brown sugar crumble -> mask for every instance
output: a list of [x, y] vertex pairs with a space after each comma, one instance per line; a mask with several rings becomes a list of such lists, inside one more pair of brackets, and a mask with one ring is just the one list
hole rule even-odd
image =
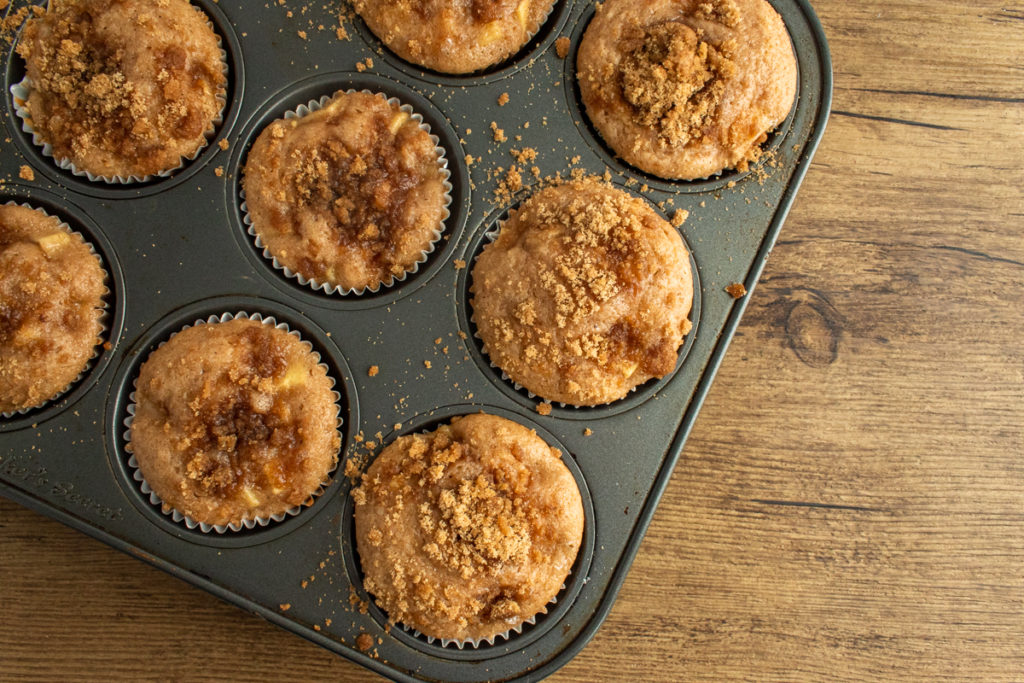
[[19, 170], [19, 177], [24, 180], [31, 181], [35, 181], [35, 175], [33, 170], [30, 166], [26, 165], [22, 165]]
[[688, 26], [677, 22], [664, 22], [651, 27], [637, 47], [625, 57], [620, 68], [620, 75], [623, 98], [633, 107], [633, 119], [638, 125], [656, 128], [663, 145], [682, 146], [703, 137], [705, 127], [720, 105], [725, 91], [725, 80], [734, 73], [735, 67], [725, 46], [719, 49], [704, 41]]
[[561, 59], [565, 59], [568, 55], [570, 50], [571, 42], [570, 38], [563, 36], [555, 40], [555, 47], [557, 56]]
[[739, 299], [746, 295], [747, 291], [745, 287], [742, 283], [734, 283], [725, 287], [725, 291], [735, 299]]

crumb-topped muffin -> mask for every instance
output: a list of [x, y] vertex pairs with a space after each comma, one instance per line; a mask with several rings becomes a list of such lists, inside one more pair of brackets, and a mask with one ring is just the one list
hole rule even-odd
[[472, 272], [472, 314], [487, 355], [514, 381], [544, 399], [580, 406], [603, 404], [623, 397], [634, 387], [650, 379], [666, 375], [674, 369], [679, 348], [691, 325], [688, 319], [694, 292], [688, 254], [679, 234], [644, 201], [593, 179], [552, 186], [527, 199], [502, 225], [497, 239], [483, 249]]
[[762, 155], [760, 145], [767, 140], [767, 133], [784, 121], [794, 103], [797, 84], [797, 64], [784, 22], [766, 0], [608, 0], [600, 5], [581, 42], [577, 64], [579, 87], [588, 116], [608, 144], [624, 160], [642, 170], [667, 179], [694, 179], [706, 177], [728, 168], [743, 170]]
[[415, 64], [440, 72], [458, 74], [474, 72], [498, 64], [514, 54], [534, 36], [551, 11], [555, 0], [353, 0], [354, 7], [374, 34], [402, 58]]
[[542, 611], [558, 593], [571, 569], [582, 541], [584, 516], [579, 488], [557, 450], [548, 446], [535, 432], [505, 418], [477, 413], [457, 419], [431, 433], [402, 436], [381, 452], [364, 475], [361, 486], [353, 491], [357, 548], [365, 577], [364, 584], [391, 621], [404, 624], [432, 637], [460, 641], [488, 639], [517, 627]]
[[262, 131], [247, 157], [243, 182], [248, 213], [254, 230], [277, 263], [306, 279], [356, 293], [392, 283], [424, 261], [443, 228], [449, 200], [445, 186], [446, 177], [435, 142], [414, 117], [383, 95], [364, 92], [338, 92], [320, 109], [300, 117], [276, 120]]
[[202, 524], [227, 525], [269, 518], [310, 502], [335, 466], [340, 443], [337, 406], [330, 378], [309, 345], [284, 330], [256, 320], [237, 318], [228, 322], [197, 324], [178, 333], [150, 355], [142, 367], [136, 384], [134, 417], [130, 427], [130, 447], [142, 476], [164, 505]]
[[52, 155], [59, 161], [69, 160], [78, 170], [106, 178], [142, 178], [174, 169], [204, 146], [224, 105], [226, 78], [220, 44], [205, 14], [186, 0], [51, 0], [47, 13], [29, 22], [16, 49], [24, 59], [30, 86], [27, 102], [28, 119], [35, 134], [52, 147]]
[[10, 413], [39, 406], [63, 391], [85, 370], [101, 339], [106, 276], [98, 258], [80, 236], [72, 233], [56, 218], [34, 209], [16, 205], [0, 205], [0, 413]]

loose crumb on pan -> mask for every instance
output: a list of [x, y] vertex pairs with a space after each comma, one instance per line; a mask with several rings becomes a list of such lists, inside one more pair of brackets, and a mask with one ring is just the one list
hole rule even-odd
[[359, 635], [356, 640], [356, 646], [360, 651], [365, 652], [369, 650], [374, 645], [374, 638], [369, 634], [364, 632]]
[[506, 92], [504, 92], [498, 97], [497, 102], [499, 106], [505, 106], [510, 100], [509, 94]]
[[24, 180], [31, 181], [35, 181], [35, 176], [34, 172], [30, 166], [26, 165], [22, 165], [19, 170], [19, 177]]
[[592, 429], [588, 428], [585, 428], [583, 432], [584, 436], [591, 436], [593, 433]]
[[463, 270], [466, 266], [466, 261], [461, 259], [456, 259], [453, 261], [455, 270]]
[[675, 227], [680, 227], [684, 224], [687, 219], [689, 215], [689, 211], [682, 209], [677, 209], [673, 214], [671, 220], [671, 224]]
[[376, 377], [379, 372], [379, 368], [377, 365], [373, 365], [368, 369], [368, 373], [367, 373], [369, 377]]
[[537, 405], [536, 408], [537, 413], [543, 416], [547, 416], [551, 414], [552, 410], [552, 405], [548, 402], [544, 402]]
[[739, 299], [746, 295], [747, 291], [745, 287], [742, 283], [734, 283], [725, 287], [725, 291], [735, 299]]
[[493, 140], [500, 143], [508, 140], [503, 129], [500, 128], [496, 122], [492, 121], [490, 125], [493, 135]]
[[228, 150], [230, 143], [226, 138], [222, 138], [218, 143], [219, 148], [224, 151]]
[[564, 59], [568, 56], [571, 44], [570, 38], [563, 36], [555, 40], [555, 47], [557, 56], [561, 59]]

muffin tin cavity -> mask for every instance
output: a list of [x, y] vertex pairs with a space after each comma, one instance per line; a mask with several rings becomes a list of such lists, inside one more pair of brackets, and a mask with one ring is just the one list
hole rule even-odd
[[[492, 364], [477, 333], [471, 302], [472, 271], [477, 259], [486, 245], [497, 237], [502, 222], [531, 195], [530, 188], [517, 195], [515, 202], [509, 206], [495, 211], [484, 220], [476, 235], [471, 240], [464, 256], [466, 267], [459, 271], [457, 288], [458, 296], [457, 315], [467, 351], [483, 374], [506, 396], [525, 408], [533, 410], [544, 400], [513, 381], [499, 368]], [[682, 235], [689, 256], [694, 288], [690, 317], [692, 328], [684, 338], [679, 350], [675, 369], [665, 377], [650, 380], [634, 388], [626, 397], [606, 404], [589, 407], [579, 407], [558, 403], [552, 403], [551, 415], [560, 419], [579, 420], [593, 420], [622, 413], [638, 407], [657, 394], [670, 383], [683, 365], [696, 339], [701, 315], [701, 287], [699, 269], [692, 250]], [[662, 210], [644, 197], [661, 218], [667, 220]], [[615, 183], [616, 187], [638, 197], [621, 183]]]
[[43, 154], [42, 148], [33, 142], [32, 134], [23, 130], [22, 119], [16, 115], [12, 87], [21, 82], [26, 75], [24, 60], [11, 48], [4, 71], [4, 87], [9, 135], [35, 171], [63, 187], [88, 196], [109, 199], [118, 199], [151, 196], [183, 184], [195, 177], [220, 151], [216, 142], [231, 136], [239, 114], [245, 77], [241, 46], [232, 24], [214, 0], [191, 0], [193, 4], [202, 9], [213, 25], [214, 31], [220, 39], [227, 65], [226, 102], [219, 123], [205, 145], [192, 160], [183, 160], [183, 166], [166, 176], [155, 176], [146, 181], [123, 184], [106, 183], [101, 180], [92, 181], [60, 167], [53, 158]]
[[334, 382], [334, 390], [338, 395], [341, 443], [338, 462], [359, 427], [359, 410], [352, 376], [345, 358], [326, 333], [306, 320], [298, 312], [268, 301], [234, 297], [204, 301], [182, 309], [151, 326], [133, 345], [115, 380], [117, 394], [108, 404], [108, 451], [113, 469], [128, 498], [149, 520], [169, 533], [194, 542], [218, 547], [233, 548], [257, 545], [289, 533], [309, 520], [328, 504], [337, 493], [343, 478], [337, 466], [313, 503], [276, 521], [233, 530], [205, 529], [164, 513], [160, 505], [153, 502], [137, 476], [138, 469], [130, 463], [132, 455], [127, 449], [135, 386], [142, 365], [153, 351], [179, 331], [215, 316], [246, 314], [250, 317], [257, 315], [282, 323], [310, 344]]
[[405, 60], [390, 50], [369, 28], [360, 16], [353, 12], [352, 22], [359, 36], [390, 65], [410, 77], [431, 85], [462, 86], [490, 83], [504, 79], [529, 66], [546, 50], [550, 48], [561, 33], [569, 16], [574, 0], [557, 0], [553, 6], [550, 13], [535, 35], [514, 55], [491, 67], [468, 74], [448, 74], [430, 70]]
[[[428, 282], [448, 259], [452, 244], [458, 241], [467, 219], [470, 183], [459, 138], [445, 116], [425, 97], [389, 79], [369, 74], [335, 72], [306, 79], [271, 97], [245, 125], [234, 148], [229, 166], [228, 209], [240, 247], [256, 269], [285, 291], [308, 302], [334, 307], [358, 309], [380, 306], [406, 296]], [[362, 293], [330, 293], [313, 288], [275, 266], [250, 232], [244, 205], [245, 201], [242, 182], [248, 153], [261, 132], [272, 122], [300, 108], [304, 111], [307, 103], [347, 90], [381, 93], [405, 106], [421, 117], [444, 152], [444, 161], [450, 175], [448, 179], [450, 201], [442, 235], [424, 261], [390, 286], [382, 285], [375, 291], [369, 289]]]
[[32, 427], [66, 411], [85, 395], [96, 384], [115, 356], [124, 321], [124, 278], [119, 260], [112, 244], [104, 232], [88, 214], [65, 199], [44, 190], [24, 188], [16, 185], [5, 185], [0, 193], [0, 205], [9, 203], [26, 204], [39, 209], [67, 224], [73, 232], [78, 232], [95, 251], [107, 276], [106, 282], [108, 293], [104, 298], [105, 308], [102, 337], [104, 343], [96, 348], [97, 354], [89, 363], [78, 379], [67, 389], [40, 406], [5, 418], [0, 415], [0, 433]]
[[579, 45], [595, 13], [594, 5], [589, 2], [570, 34], [571, 42], [569, 53], [564, 60], [562, 81], [570, 117], [583, 140], [608, 168], [618, 174], [636, 178], [650, 187], [667, 192], [678, 193], [706, 193], [716, 191], [743, 180], [756, 172], [788, 138], [799, 103], [794, 103], [786, 119], [777, 127], [768, 133], [768, 138], [761, 146], [763, 153], [761, 160], [750, 165], [747, 171], [728, 169], [707, 178], [695, 180], [668, 180], [645, 172], [627, 163], [615, 154], [589, 119], [582, 101], [576, 74]]
[[[562, 460], [573, 476], [580, 491], [584, 512], [584, 526], [582, 542], [572, 569], [556, 598], [548, 604], [546, 613], [537, 614], [533, 623], [524, 623], [519, 630], [508, 631], [508, 637], [496, 636], [492, 643], [485, 640], [476, 645], [444, 641], [426, 636], [399, 623], [390, 627], [390, 635], [403, 643], [428, 655], [445, 659], [465, 661], [482, 661], [529, 646], [556, 625], [569, 610], [587, 583], [595, 540], [595, 516], [593, 502], [585, 479], [574, 457], [553, 434], [520, 413], [495, 406], [474, 404], [447, 406], [413, 418], [402, 425], [402, 429], [386, 435], [374, 454], [379, 453], [401, 436], [432, 431], [456, 417], [481, 412], [506, 418], [532, 429], [549, 445], [562, 451]], [[375, 603], [363, 586], [363, 574], [355, 543], [354, 503], [349, 493], [352, 487], [346, 479], [344, 486], [345, 503], [341, 524], [342, 551], [345, 569], [359, 599], [368, 603], [368, 612], [383, 630], [388, 625], [388, 617]]]

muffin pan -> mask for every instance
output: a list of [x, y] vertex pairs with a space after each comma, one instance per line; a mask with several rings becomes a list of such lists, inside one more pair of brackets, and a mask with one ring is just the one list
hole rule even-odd
[[[769, 138], [767, 163], [699, 181], [674, 183], [649, 177], [616, 159], [586, 120], [572, 77], [576, 46], [594, 10], [590, 1], [560, 0], [537, 36], [511, 60], [477, 75], [453, 76], [428, 73], [389, 53], [356, 17], [344, 19], [350, 40], [338, 40], [334, 3], [257, 3], [193, 0], [209, 14], [223, 40], [230, 68], [227, 108], [213, 143], [172, 176], [134, 185], [110, 186], [75, 177], [42, 155], [15, 117], [9, 88], [23, 77], [23, 61], [5, 44], [3, 153], [0, 157], [0, 201], [30, 202], [61, 218], [95, 245], [110, 275], [109, 345], [70, 391], [39, 409], [0, 420], [0, 492], [395, 680], [537, 680], [565, 664], [593, 636], [610, 609], [746, 304], [723, 291], [737, 281], [752, 292], [825, 127], [831, 99], [831, 65], [822, 28], [805, 0], [772, 0], [792, 36], [800, 71], [798, 101], [789, 119]], [[475, 648], [441, 644], [387, 623], [364, 591], [354, 546], [350, 481], [339, 474], [313, 505], [279, 522], [238, 532], [204, 533], [163, 515], [132, 477], [124, 442], [124, 419], [140, 363], [169, 334], [198, 319], [238, 311], [273, 316], [310, 341], [334, 377], [341, 397], [343, 457], [367, 454], [366, 441], [386, 444], [402, 434], [429, 429], [453, 416], [482, 410], [526, 424], [559, 449], [583, 492], [586, 521], [583, 547], [556, 603], [520, 632]], [[539, 400], [501, 376], [481, 351], [468, 308], [471, 265], [493, 227], [536, 186], [532, 165], [543, 178], [582, 168], [648, 200], [667, 218], [678, 208], [690, 213], [680, 230], [691, 252], [696, 288], [691, 330], [672, 375], [640, 386], [623, 400], [591, 408], [553, 407], [549, 416], [536, 412]], [[249, 147], [266, 122], [310, 100], [346, 89], [366, 89], [397, 98], [423, 116], [450, 160], [452, 199], [444, 237], [417, 272], [393, 286], [359, 296], [317, 292], [276, 271], [247, 232], [241, 208], [240, 173]], [[537, 159], [520, 165], [526, 187], [502, 205], [494, 200], [501, 178], [512, 163], [511, 149], [536, 149]], [[569, 57], [559, 60], [553, 44], [560, 35], [573, 38]], [[365, 632], [373, 642], [364, 652], [355, 641]], [[503, 130], [508, 141], [496, 142], [491, 123]], [[9, 16], [27, 3], [16, 0], [2, 14]]]

